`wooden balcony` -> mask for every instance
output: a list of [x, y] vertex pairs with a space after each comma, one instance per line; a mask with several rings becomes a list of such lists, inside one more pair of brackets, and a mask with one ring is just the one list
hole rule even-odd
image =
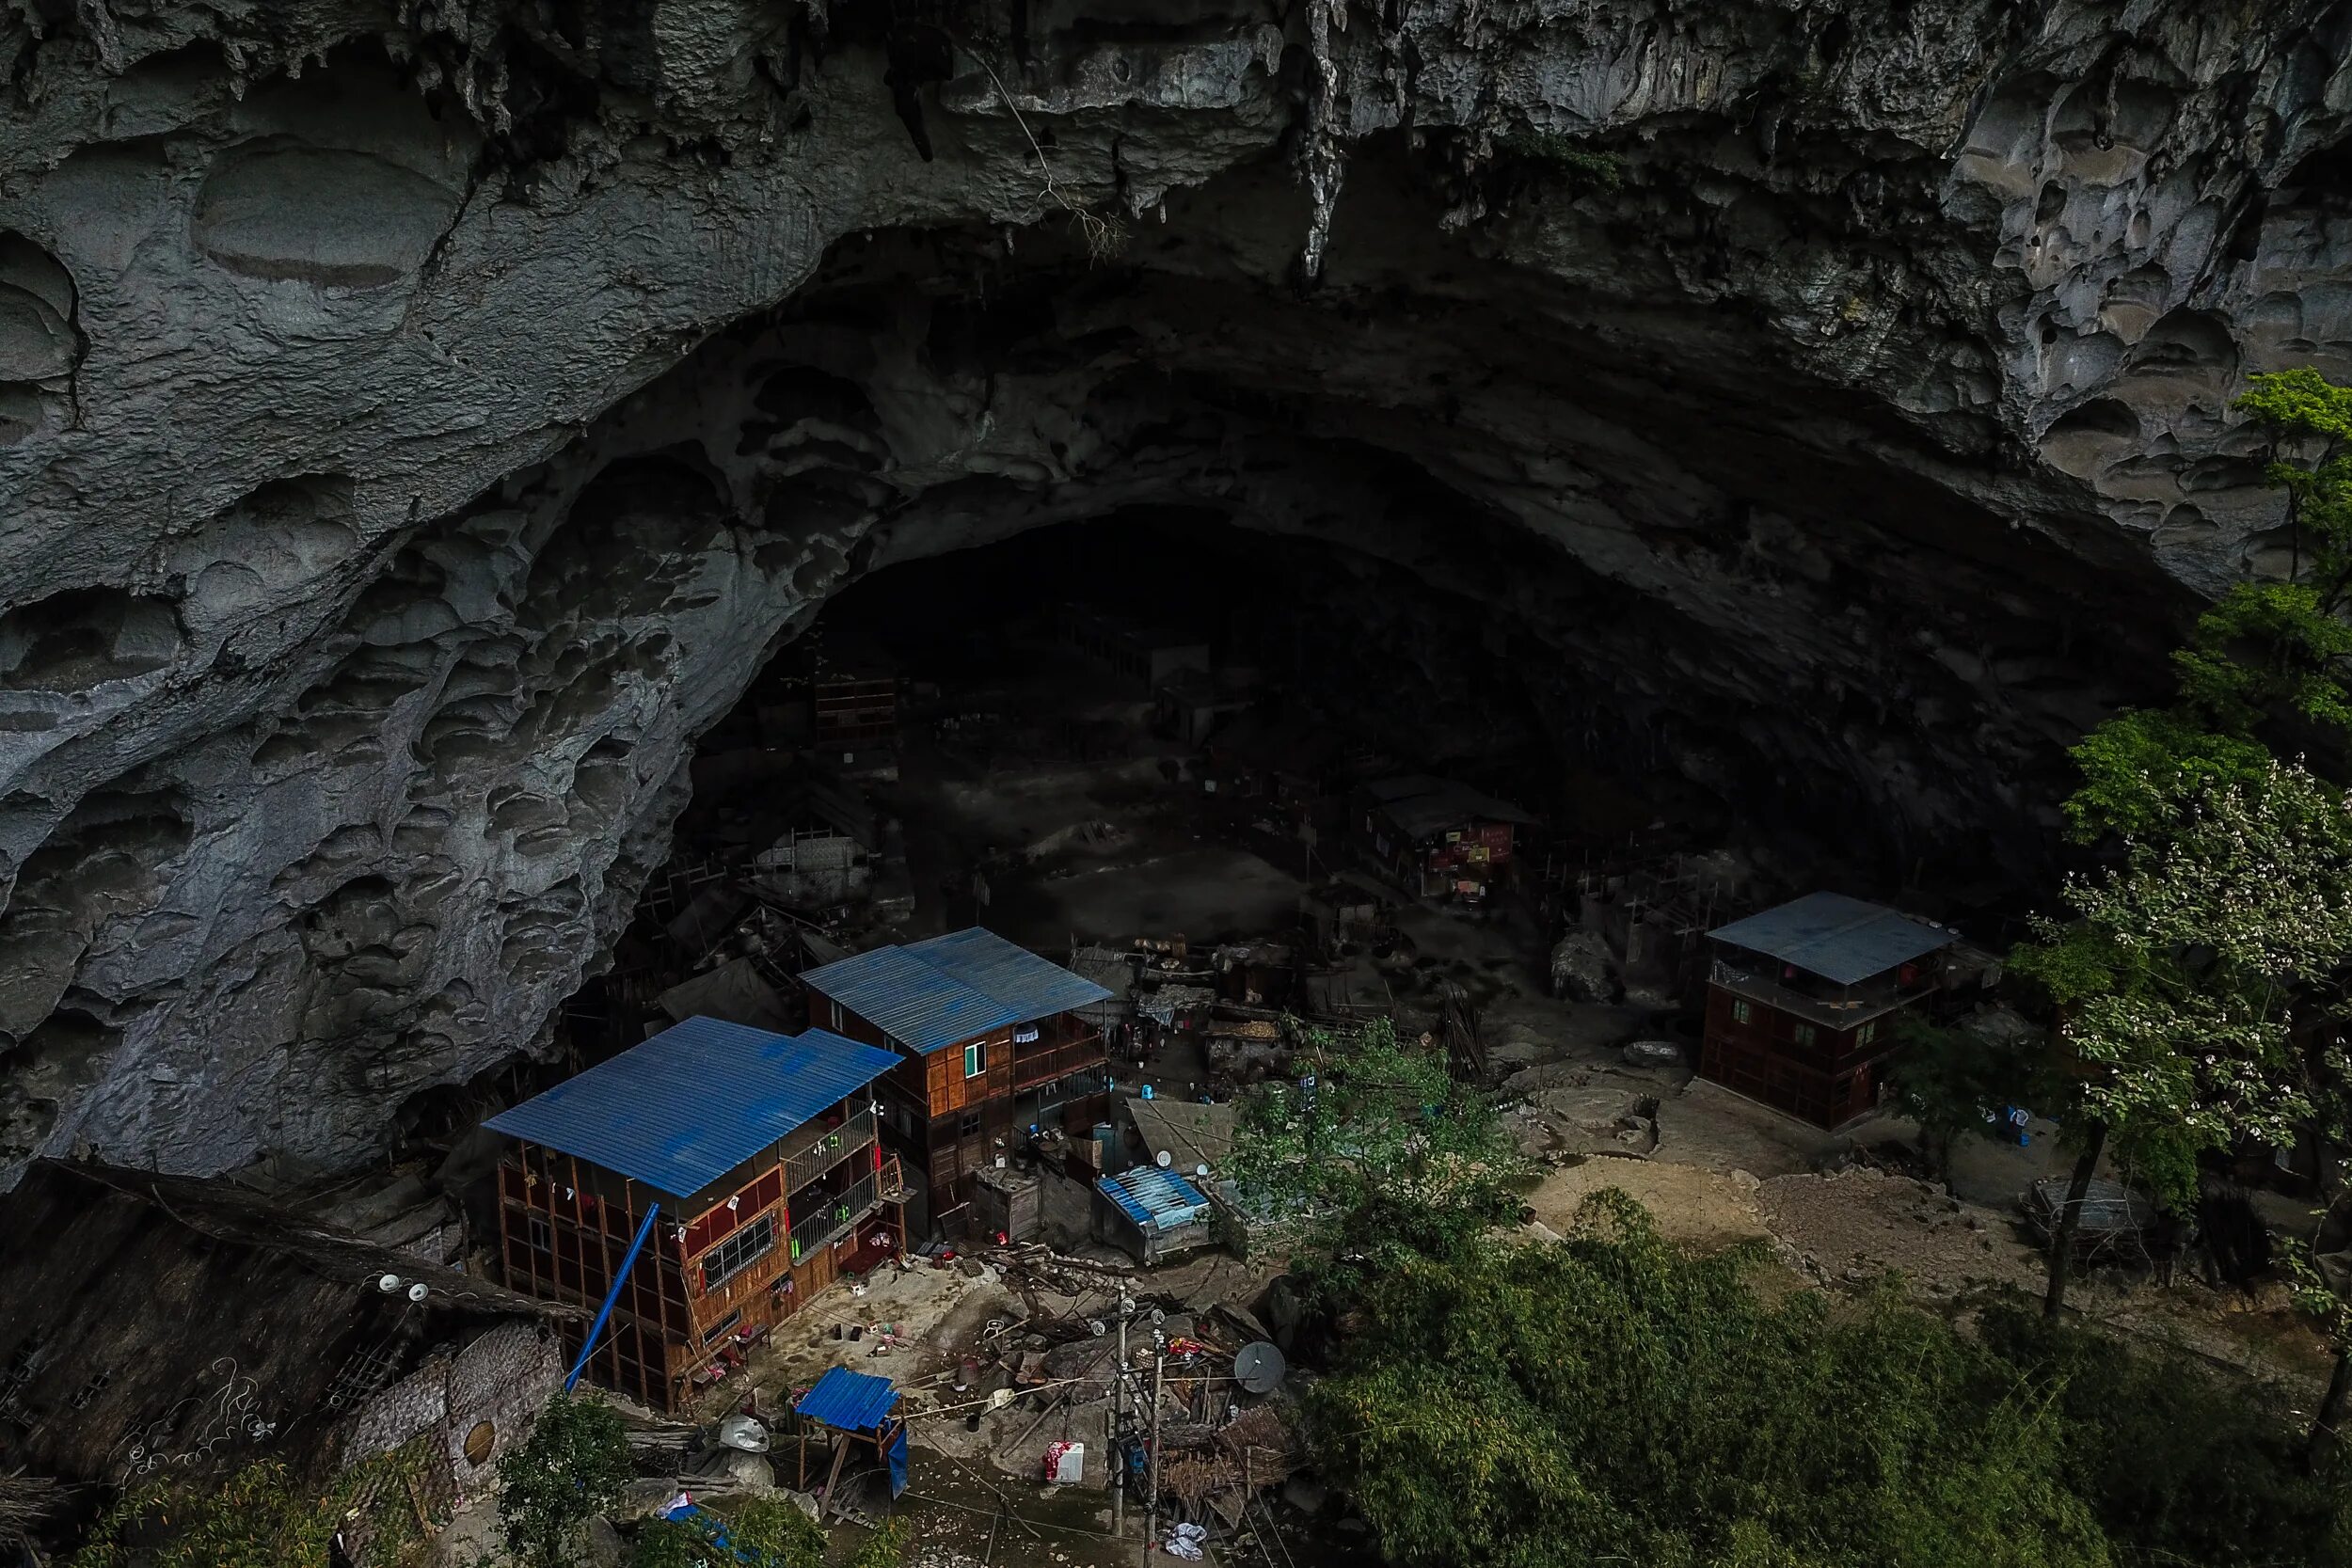
[[1072, 1072], [1090, 1067], [1101, 1067], [1107, 1063], [1106, 1046], [1098, 1033], [1087, 1029], [1058, 1039], [1050, 1035], [1027, 1047], [1015, 1047], [1012, 1074], [1013, 1092], [1024, 1092]]
[[1712, 965], [1708, 981], [1719, 989], [1830, 1030], [1841, 1032], [1897, 1010], [1932, 993], [1938, 988], [1931, 979], [1902, 989], [1890, 980], [1867, 982], [1825, 994], [1810, 994], [1718, 959]]

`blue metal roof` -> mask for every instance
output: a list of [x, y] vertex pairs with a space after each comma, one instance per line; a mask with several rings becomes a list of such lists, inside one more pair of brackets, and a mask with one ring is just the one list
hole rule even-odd
[[1165, 1230], [1194, 1222], [1209, 1212], [1209, 1200], [1184, 1177], [1154, 1165], [1137, 1165], [1118, 1176], [1098, 1179], [1097, 1189], [1139, 1226]]
[[1029, 1022], [1108, 999], [1110, 992], [984, 929], [976, 927], [905, 946], [889, 945], [804, 972], [801, 978], [813, 990], [868, 1021], [921, 1055], [1012, 1024]]
[[1712, 939], [1773, 958], [1837, 984], [1854, 984], [1954, 942], [1955, 935], [1877, 905], [1835, 893], [1818, 892], [1710, 931]]
[[794, 1037], [697, 1016], [486, 1121], [488, 1129], [566, 1153], [681, 1198], [691, 1196], [891, 1069], [898, 1060], [893, 1053], [816, 1029]]
[[1014, 1022], [1029, 1022], [1108, 1000], [1112, 994], [1104, 988], [986, 929], [977, 927], [911, 944], [905, 950], [1015, 1011]]
[[855, 1371], [837, 1366], [829, 1369], [794, 1407], [797, 1413], [841, 1431], [868, 1432], [880, 1426], [900, 1398], [892, 1379]]

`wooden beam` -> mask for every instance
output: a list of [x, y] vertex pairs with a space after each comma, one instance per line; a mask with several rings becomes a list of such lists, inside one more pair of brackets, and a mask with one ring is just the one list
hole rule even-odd
[[825, 1486], [824, 1503], [819, 1517], [820, 1524], [834, 1514], [838, 1508], [838, 1481], [851, 1445], [847, 1433], [835, 1437], [835, 1455]]

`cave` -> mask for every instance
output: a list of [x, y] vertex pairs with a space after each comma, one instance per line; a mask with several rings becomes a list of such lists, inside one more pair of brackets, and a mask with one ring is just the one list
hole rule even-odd
[[[1613, 834], [1736, 847], [1780, 876], [2001, 912], [2050, 874], [2068, 747], [2103, 716], [2167, 691], [2167, 654], [2200, 603], [2243, 574], [2284, 570], [2277, 502], [2229, 396], [2260, 370], [2352, 367], [2332, 177], [2344, 138], [2312, 60], [2336, 35], [2234, 17], [2217, 44], [2188, 7], [2159, 7], [2113, 35], [2096, 6], [2053, 6], [2030, 34], [1995, 5], [1706, 10], [1605, 0], [1570, 26], [1460, 7], [803, 6], [752, 21], [668, 1], [474, 18], [89, 14], [0, 21], [24, 117], [0, 139], [19, 200], [0, 249], [0, 531], [11, 566], [0, 587], [0, 1176], [73, 1150], [180, 1172], [348, 1169], [518, 1064], [560, 1060], [568, 1001], [598, 986], [717, 796], [707, 781], [784, 668], [860, 620], [952, 623], [960, 592], [1021, 607], [1021, 625], [1101, 579], [1133, 578], [1309, 721], [1522, 802], [1566, 843]], [[914, 665], [982, 667], [945, 644], [905, 650]]]

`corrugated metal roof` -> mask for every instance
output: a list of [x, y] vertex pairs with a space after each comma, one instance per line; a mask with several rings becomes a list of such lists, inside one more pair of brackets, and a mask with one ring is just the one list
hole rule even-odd
[[1107, 999], [1110, 992], [984, 929], [976, 927], [906, 946], [889, 945], [804, 972], [802, 978], [811, 989], [866, 1019], [917, 1053], [926, 1054], [1010, 1024], [1034, 1021]]
[[1028, 1022], [1109, 999], [1109, 990], [988, 930], [977, 927], [910, 944], [906, 950], [1015, 1011], [1012, 1022]]
[[1400, 776], [1373, 782], [1363, 786], [1402, 832], [1416, 839], [1477, 821], [1532, 825], [1537, 820], [1515, 805], [1485, 795], [1458, 782], [1423, 774]]
[[797, 1413], [840, 1431], [868, 1432], [879, 1426], [898, 1402], [899, 1394], [891, 1379], [854, 1371], [838, 1366], [829, 1369], [794, 1407]]
[[1165, 1230], [1194, 1222], [1208, 1213], [1209, 1202], [1185, 1178], [1155, 1165], [1137, 1165], [1118, 1176], [1098, 1179], [1097, 1189], [1140, 1227]]
[[1716, 929], [1708, 934], [1717, 941], [1773, 958], [1840, 985], [1856, 983], [1956, 942], [1955, 934], [1912, 919], [1887, 908], [1835, 893], [1818, 892]]
[[898, 1060], [893, 1053], [815, 1029], [794, 1037], [707, 1018], [690, 1019], [486, 1121], [488, 1129], [569, 1154], [680, 1198], [691, 1196], [890, 1069]]

